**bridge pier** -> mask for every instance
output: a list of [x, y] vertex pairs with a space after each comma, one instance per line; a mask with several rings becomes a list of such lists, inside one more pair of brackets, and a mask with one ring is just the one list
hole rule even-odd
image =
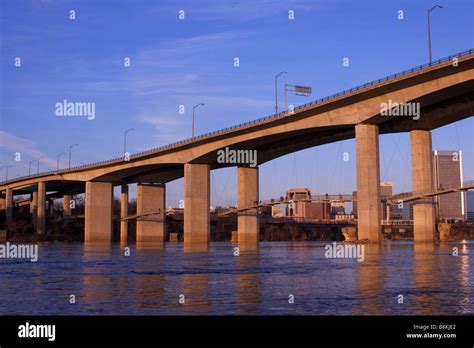
[[13, 215], [13, 190], [9, 188], [7, 188], [6, 191], [5, 201], [6, 221], [6, 227], [8, 231], [8, 226], [12, 223]]
[[45, 234], [46, 230], [46, 182], [38, 182], [37, 189], [37, 204], [36, 225], [36, 234], [39, 235]]
[[63, 197], [63, 216], [71, 216], [71, 201], [73, 197], [72, 195], [68, 194], [64, 194]]
[[365, 124], [359, 124], [355, 126], [356, 140], [356, 157], [357, 185], [357, 227], [359, 240], [367, 239], [371, 242], [381, 242], [381, 208], [380, 185], [379, 148], [379, 139], [378, 141], [379, 130], [377, 125]]
[[[165, 217], [165, 184], [147, 184], [139, 183], [137, 186], [137, 218], [136, 243], [164, 243], [166, 234]], [[149, 213], [155, 213], [159, 211], [161, 213], [139, 217], [141, 215]]]
[[85, 220], [85, 242], [110, 242], [112, 239], [112, 213], [113, 191], [113, 187], [112, 183], [104, 182], [89, 182], [86, 182]]
[[30, 211], [30, 212], [32, 216], [32, 223], [34, 227], [35, 231], [37, 227], [37, 220], [38, 200], [38, 191], [36, 188], [36, 191], [33, 191], [31, 196]]
[[129, 191], [128, 186], [127, 184], [123, 184], [121, 187], [121, 202], [120, 219], [121, 217], [120, 226], [120, 242], [124, 244], [128, 243], [127, 242], [128, 234], [128, 220], [123, 220], [128, 217], [128, 195]]
[[[238, 209], [255, 205], [259, 200], [259, 172], [258, 167], [238, 167]], [[237, 233], [239, 249], [248, 250], [257, 249], [259, 240], [259, 226], [258, 209], [253, 209], [238, 213], [238, 235]]]
[[[434, 189], [432, 150], [432, 145], [431, 132], [423, 130], [415, 130], [410, 132], [411, 148], [412, 176], [412, 188], [413, 192], [418, 191], [430, 191]], [[435, 208], [433, 198], [425, 198], [415, 202], [413, 206], [414, 232], [414, 242], [433, 242], [436, 227]]]
[[192, 251], [207, 251], [210, 238], [210, 165], [206, 164], [194, 164], [188, 163], [184, 165], [184, 244], [185, 250]]

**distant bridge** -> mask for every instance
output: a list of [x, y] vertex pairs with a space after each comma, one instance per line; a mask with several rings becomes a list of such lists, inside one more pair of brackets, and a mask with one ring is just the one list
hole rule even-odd
[[435, 197], [435, 196], [447, 194], [455, 192], [461, 192], [469, 190], [474, 188], [474, 180], [469, 181], [465, 181], [461, 186], [457, 185], [453, 185], [442, 187], [437, 188], [439, 189], [425, 190], [421, 190], [394, 195], [386, 201], [393, 205], [398, 204], [402, 202], [404, 203], [422, 199]]

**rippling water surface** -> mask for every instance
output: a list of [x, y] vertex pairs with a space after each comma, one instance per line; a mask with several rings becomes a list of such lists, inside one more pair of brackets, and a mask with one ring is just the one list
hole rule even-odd
[[[258, 253], [234, 256], [235, 243], [212, 243], [208, 253], [184, 253], [182, 243], [167, 243], [163, 249], [154, 248], [140, 249], [130, 244], [131, 256], [127, 257], [119, 244], [108, 246], [93, 246], [80, 243], [55, 243], [39, 245], [39, 260], [35, 264], [25, 260], [0, 260], [0, 315], [85, 315], [89, 314], [124, 315], [240, 314], [279, 315], [425, 314], [474, 314], [473, 242], [418, 245], [408, 242], [386, 242], [381, 245], [365, 245], [365, 262], [358, 262], [354, 259], [325, 259], [325, 242], [261, 242]], [[76, 304], [69, 304], [70, 294], [76, 295]], [[459, 249], [459, 256], [452, 256], [454, 246]], [[290, 293], [294, 296], [294, 305], [288, 302]], [[185, 305], [178, 303], [183, 293]], [[399, 295], [403, 295], [403, 304], [398, 303]]]

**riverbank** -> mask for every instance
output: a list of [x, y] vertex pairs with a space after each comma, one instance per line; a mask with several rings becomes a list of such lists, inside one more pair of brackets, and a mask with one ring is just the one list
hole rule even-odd
[[[260, 241], [350, 241], [356, 238], [356, 226], [352, 224], [333, 224], [302, 222], [288, 220], [268, 219], [263, 218], [260, 222]], [[32, 223], [26, 218], [21, 218], [11, 225], [5, 239], [14, 242], [54, 241], [67, 242], [76, 242], [84, 240], [84, 221], [82, 217], [72, 217], [64, 219], [48, 220], [46, 229], [47, 233], [41, 236], [35, 235]], [[458, 222], [454, 223], [439, 222], [435, 233], [436, 239], [443, 241], [474, 240], [474, 222]], [[226, 218], [218, 217], [211, 219], [211, 241], [223, 242], [236, 240], [237, 222], [235, 216]], [[170, 239], [169, 235], [173, 234], [171, 240], [182, 241], [184, 236], [183, 227], [183, 220], [179, 217], [168, 216], [166, 220], [168, 236], [166, 240]], [[383, 239], [396, 240], [413, 240], [413, 234], [412, 229], [396, 229], [384, 228]], [[131, 242], [135, 241], [136, 234], [135, 221], [128, 221], [128, 240]], [[118, 220], [114, 219], [113, 228], [113, 241], [119, 241], [120, 236]]]

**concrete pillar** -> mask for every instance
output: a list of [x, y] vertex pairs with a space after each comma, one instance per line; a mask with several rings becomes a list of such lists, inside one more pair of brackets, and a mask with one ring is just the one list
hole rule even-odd
[[186, 250], [204, 250], [208, 248], [208, 244], [210, 239], [210, 165], [204, 164], [188, 164], [184, 165], [184, 245]]
[[85, 214], [85, 242], [110, 242], [112, 239], [112, 213], [113, 191], [113, 187], [112, 183], [104, 182], [86, 182], [86, 189]]
[[55, 199], [49, 198], [48, 201], [48, 215], [49, 217], [53, 217], [54, 200]]
[[[411, 146], [412, 178], [412, 191], [430, 191], [434, 188], [432, 153], [432, 148], [431, 131], [415, 130], [410, 132]], [[435, 229], [435, 206], [432, 198], [429, 198], [421, 200], [415, 201], [413, 206], [414, 224], [414, 238], [415, 242], [433, 242]]]
[[41, 235], [45, 233], [46, 219], [46, 183], [44, 182], [38, 182], [37, 193], [38, 196], [37, 199], [38, 204], [37, 205], [36, 230], [36, 234]]
[[129, 194], [128, 185], [124, 183], [121, 187], [121, 202], [120, 219], [121, 217], [120, 226], [120, 241], [121, 243], [125, 243], [127, 242], [128, 234], [128, 220], [123, 220], [128, 217], [128, 192]]
[[358, 240], [367, 239], [372, 242], [377, 242], [381, 241], [381, 214], [380, 181], [378, 125], [360, 124], [355, 126], [356, 140], [357, 202], [358, 216], [357, 222], [358, 230]]
[[[164, 243], [166, 234], [165, 225], [165, 184], [137, 184], [137, 220], [136, 239], [137, 243]], [[140, 217], [140, 215], [159, 212], [158, 214], [148, 215]]]
[[6, 224], [8, 230], [8, 225], [12, 223], [13, 221], [13, 190], [9, 188], [7, 188], [6, 191], [5, 203], [6, 215]]
[[36, 229], [37, 223], [37, 219], [38, 201], [38, 192], [37, 190], [33, 192], [32, 193], [32, 199], [30, 205], [30, 212], [32, 216], [32, 221], [35, 231]]
[[64, 194], [63, 199], [63, 216], [71, 216], [71, 205], [70, 205], [73, 198], [72, 195], [68, 194]]
[[[259, 198], [259, 180], [258, 167], [238, 167], [238, 208], [242, 208], [255, 205]], [[259, 238], [259, 228], [258, 209], [253, 209], [240, 212], [238, 214], [238, 231], [237, 235], [239, 247], [251, 248], [255, 248], [258, 246]]]

